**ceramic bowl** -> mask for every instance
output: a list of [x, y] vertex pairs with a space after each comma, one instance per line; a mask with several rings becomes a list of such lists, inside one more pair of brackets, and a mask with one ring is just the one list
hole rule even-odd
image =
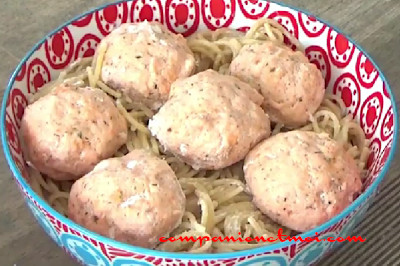
[[335, 28], [306, 12], [294, 8], [268, 1], [246, 0], [139, 0], [113, 3], [88, 12], [64, 24], [43, 38], [22, 60], [11, 77], [3, 99], [1, 113], [1, 138], [6, 159], [17, 184], [28, 206], [43, 229], [57, 244], [78, 261], [86, 265], [166, 265], [307, 265], [314, 264], [341, 242], [281, 242], [263, 247], [238, 252], [215, 254], [188, 254], [161, 252], [127, 245], [99, 235], [88, 230], [67, 219], [53, 209], [29, 187], [30, 179], [25, 166], [18, 134], [28, 95], [34, 93], [42, 86], [57, 77], [58, 73], [79, 57], [92, 56], [100, 40], [110, 32], [112, 26], [127, 22], [136, 22], [146, 20], [158, 21], [167, 25], [170, 30], [188, 36], [199, 30], [207, 28], [213, 30], [224, 26], [245, 31], [257, 18], [266, 17], [275, 19], [290, 31], [305, 47], [308, 58], [320, 68], [324, 75], [328, 91], [340, 96], [344, 100], [348, 113], [353, 115], [359, 122], [371, 143], [371, 154], [368, 160], [368, 176], [363, 194], [341, 213], [321, 226], [301, 235], [303, 238], [319, 234], [321, 238], [347, 236], [352, 234], [353, 229], [364, 216], [387, 172], [395, 151], [398, 131], [398, 123], [394, 97], [383, 74], [368, 54], [353, 41]]

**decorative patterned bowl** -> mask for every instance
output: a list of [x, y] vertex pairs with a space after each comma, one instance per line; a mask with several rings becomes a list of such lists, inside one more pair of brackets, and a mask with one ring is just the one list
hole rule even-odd
[[340, 243], [324, 241], [318, 242], [283, 242], [246, 251], [218, 254], [188, 254], [160, 252], [127, 245], [98, 235], [74, 223], [55, 211], [33, 191], [29, 185], [30, 178], [26, 170], [18, 134], [22, 116], [27, 103], [27, 96], [56, 77], [60, 71], [77, 58], [93, 55], [98, 42], [111, 31], [112, 25], [145, 20], [153, 20], [166, 24], [170, 30], [187, 36], [203, 28], [215, 29], [221, 27], [230, 27], [243, 30], [255, 20], [261, 17], [273, 18], [284, 26], [301, 41], [306, 48], [307, 56], [322, 70], [329, 91], [342, 97], [348, 110], [360, 123], [371, 143], [370, 147], [372, 152], [368, 161], [368, 176], [364, 193], [339, 215], [314, 230], [304, 233], [301, 237], [313, 237], [317, 231], [321, 238], [334, 237], [351, 235], [353, 228], [364, 216], [386, 174], [395, 152], [398, 132], [398, 120], [393, 95], [382, 73], [372, 60], [358, 45], [334, 28], [303, 11], [269, 1], [245, 0], [140, 0], [119, 2], [98, 8], [68, 22], [49, 34], [36, 45], [19, 64], [12, 76], [4, 95], [1, 112], [1, 138], [6, 159], [27, 204], [39, 223], [50, 237], [69, 254], [81, 263], [88, 265], [239, 265], [312, 265]]

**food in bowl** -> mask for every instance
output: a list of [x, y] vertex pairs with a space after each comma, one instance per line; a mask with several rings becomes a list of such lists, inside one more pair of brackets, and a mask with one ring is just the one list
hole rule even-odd
[[169, 99], [149, 121], [148, 126], [152, 134], [161, 144], [165, 151], [169, 152], [196, 170], [217, 170], [225, 168], [243, 160], [247, 153], [261, 140], [269, 136], [270, 132], [270, 119], [260, 106], [263, 97], [253, 88], [247, 84], [231, 76], [222, 74], [210, 69], [199, 73], [187, 78], [178, 80], [172, 84]]
[[360, 170], [351, 155], [346, 151], [341, 143], [331, 138], [328, 134], [305, 131], [294, 130], [275, 135], [261, 142], [246, 156], [243, 169], [246, 182], [253, 197], [254, 204], [265, 214], [278, 223], [299, 232], [305, 232], [312, 229], [337, 215], [353, 201], [354, 197], [360, 193], [362, 186]]
[[299, 51], [294, 51], [286, 46], [280, 46], [273, 42], [264, 42], [244, 45], [230, 65], [229, 73], [247, 82], [260, 91], [264, 97], [262, 106], [273, 122], [282, 124], [286, 127], [295, 128], [306, 124], [321, 104], [325, 93], [325, 82], [321, 72], [316, 65], [311, 63], [303, 52]]
[[[33, 96], [36, 102], [51, 94], [58, 84], [103, 90], [114, 103], [109, 109], [117, 108], [128, 124], [127, 141], [115, 154], [105, 158], [76, 181], [60, 181], [36, 170], [32, 186], [59, 212], [94, 232], [125, 243], [171, 252], [216, 253], [250, 249], [268, 244], [253, 241], [247, 243], [209, 242], [201, 246], [197, 243], [185, 242], [159, 242], [154, 237], [164, 235], [178, 238], [182, 236], [221, 236], [268, 237], [277, 235], [279, 228], [284, 228], [284, 233], [292, 234], [311, 229], [326, 222], [347, 207], [361, 191], [360, 183], [363, 178], [369, 153], [368, 142], [358, 123], [346, 114], [342, 98], [324, 93], [322, 74], [306, 60], [300, 43], [285, 29], [272, 19], [259, 19], [246, 33], [225, 28], [214, 31], [201, 31], [187, 38], [160, 30], [167, 40], [153, 33], [162, 28], [158, 23], [141, 22], [125, 24], [115, 30], [98, 47], [94, 57], [80, 59], [71, 65], [54, 84], [46, 86]], [[265, 159], [275, 155], [257, 145], [268, 143], [279, 146], [279, 140], [293, 135], [309, 137], [307, 143], [324, 139], [337, 149], [354, 175], [340, 176], [333, 172], [340, 168], [335, 160], [324, 162], [326, 171], [322, 174], [310, 173], [311, 169], [302, 169], [304, 176], [310, 175], [317, 185], [296, 188], [297, 182], [288, 182], [269, 196], [276, 199], [299, 189], [299, 193], [289, 196], [297, 197], [299, 203], [308, 201], [307, 192], [321, 195], [333, 193], [334, 185], [323, 183], [336, 182], [343, 184], [345, 199], [333, 198], [332, 211], [322, 212], [320, 206], [316, 205], [315, 218], [309, 224], [288, 220], [298, 217], [282, 213], [283, 220], [264, 203], [259, 188], [274, 187], [263, 176], [263, 169], [275, 169], [274, 161]], [[301, 105], [291, 117], [269, 121], [274, 115], [267, 103], [265, 99], [273, 99], [277, 93], [268, 87], [268, 79], [261, 79], [265, 70], [287, 78], [287, 102]], [[271, 67], [251, 68], [245, 60], [241, 64], [251, 72], [243, 76], [230, 64], [241, 55], [242, 48], [250, 51], [256, 45], [265, 45], [282, 54], [282, 64], [274, 52], [261, 53], [262, 58], [272, 58]], [[153, 199], [151, 186], [139, 191], [134, 185], [141, 179], [145, 180], [162, 172], [149, 172], [153, 163], [161, 164], [160, 160], [165, 160], [174, 174], [163, 165], [165, 177], [173, 182], [175, 175], [180, 184], [169, 188], [160, 185]], [[303, 156], [312, 155], [313, 149], [297, 148], [288, 155], [282, 151], [289, 161]], [[284, 175], [277, 173], [275, 181], [282, 182], [291, 174], [294, 181], [300, 177], [294, 167]], [[129, 162], [125, 161], [134, 153], [142, 153], [144, 149], [152, 153], [153, 159], [144, 160], [135, 157]], [[255, 166], [243, 165], [245, 157], [253, 157], [255, 152], [261, 163], [254, 171]], [[131, 198], [138, 198], [143, 191], [149, 196], [145, 210], [142, 201], [132, 199], [129, 204], [123, 204]], [[144, 227], [140, 237], [131, 231], [141, 220]], [[285, 38], [296, 47], [296, 53], [286, 48]], [[167, 50], [157, 53], [162, 39], [167, 43]], [[334, 156], [336, 149], [326, 149], [322, 156]], [[160, 56], [177, 60], [165, 66]], [[273, 106], [283, 114], [288, 106], [284, 104]], [[128, 49], [136, 40], [142, 45], [138, 50]], [[161, 203], [162, 189], [171, 200]], [[136, 225], [126, 222], [138, 216], [142, 218]], [[181, 75], [168, 75], [176, 68], [182, 70]], [[184, 213], [180, 213], [182, 205], [181, 189], [184, 195]], [[307, 211], [307, 206], [294, 207], [299, 211]], [[272, 74], [270, 80], [277, 84], [278, 77]], [[154, 37], [154, 42], [139, 42]], [[113, 161], [120, 167], [108, 166]], [[136, 172], [138, 163], [143, 171]], [[252, 185], [251, 179], [261, 186]], [[151, 206], [154, 200], [160, 205]], [[349, 180], [334, 180], [347, 177]], [[278, 83], [276, 91], [282, 87]], [[160, 83], [167, 76], [167, 81]]]
[[100, 89], [88, 87], [80, 87], [67, 84], [61, 84], [53, 87], [51, 92], [27, 106], [21, 124], [21, 136], [26, 148], [24, 154], [28, 164], [34, 165], [36, 169], [54, 180], [76, 180], [89, 172], [97, 164], [102, 160], [114, 155], [127, 140], [128, 133], [127, 122], [108, 95]]
[[107, 159], [101, 162], [90, 172], [75, 182], [72, 187], [68, 204], [68, 214], [71, 219], [91, 230], [127, 243], [153, 249], [159, 242], [160, 238], [170, 233], [180, 224], [185, 210], [185, 196], [174, 172], [167, 163], [148, 150], [136, 149], [121, 157]]
[[190, 76], [194, 70], [195, 64], [195, 59], [185, 40], [182, 35], [174, 34], [168, 30], [165, 25], [155, 22], [146, 22], [143, 23], [123, 24], [102, 40], [99, 46], [99, 53], [102, 61], [96, 66], [101, 66], [101, 69], [95, 69], [94, 80], [98, 81], [98, 76], [101, 70], [101, 79], [105, 84], [118, 91], [120, 91], [151, 109], [156, 111], [167, 100], [171, 85], [176, 79]]

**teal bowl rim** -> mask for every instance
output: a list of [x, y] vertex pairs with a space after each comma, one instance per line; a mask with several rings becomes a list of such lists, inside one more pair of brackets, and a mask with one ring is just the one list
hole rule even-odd
[[[21, 174], [12, 158], [6, 138], [5, 124], [6, 110], [6, 103], [15, 80], [23, 65], [42, 44], [50, 37], [73, 22], [108, 6], [130, 1], [116, 1], [116, 2], [105, 4], [86, 12], [71, 19], [48, 34], [37, 43], [25, 56], [21, 61], [11, 76], [4, 94], [1, 109], [1, 140], [6, 160], [14, 176], [31, 197], [57, 219], [61, 221], [69, 227], [78, 229], [78, 231], [100, 242], [125, 250], [143, 255], [165, 258], [185, 260], [222, 260], [269, 252], [283, 248], [300, 241], [286, 241], [247, 250], [232, 252], [218, 253], [190, 254], [186, 253], [158, 251], [130, 245], [102, 236], [87, 229], [79, 225], [60, 214], [51, 207], [33, 191]], [[355, 201], [339, 214], [327, 222], [312, 230], [299, 235], [304, 239], [307, 237], [314, 237], [316, 233], [322, 232], [345, 218], [371, 196], [378, 186], [383, 180], [387, 172], [394, 157], [397, 145], [398, 137], [399, 124], [395, 98], [388, 82], [382, 71], [369, 54], [359, 45], [352, 39], [334, 26], [305, 10], [290, 5], [277, 2], [273, 0], [270, 2], [296, 11], [315, 18], [344, 36], [358, 48], [371, 62], [378, 71], [380, 76], [385, 84], [391, 99], [395, 122], [393, 141], [391, 150], [385, 165], [376, 179], [363, 194], [358, 197]]]

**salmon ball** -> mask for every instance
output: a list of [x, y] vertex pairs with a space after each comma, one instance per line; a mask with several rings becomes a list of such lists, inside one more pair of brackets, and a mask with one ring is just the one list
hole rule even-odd
[[187, 78], [181, 79], [173, 83], [169, 100], [149, 122], [149, 128], [153, 136], [155, 136], [166, 150], [196, 169], [216, 170], [229, 166], [243, 159], [250, 149], [260, 141], [270, 135], [270, 120], [259, 105], [262, 101], [262, 96], [254, 89], [247, 84], [234, 77], [221, 74], [213, 70], [207, 70]]
[[252, 195], [254, 204], [265, 214], [276, 222], [293, 230], [303, 232], [310, 230], [326, 222], [343, 211], [346, 207], [352, 203], [354, 198], [361, 190], [361, 176], [355, 160], [348, 154], [340, 143], [330, 139], [328, 135], [302, 131], [290, 131], [285, 133], [280, 133], [265, 140], [252, 149], [246, 157], [243, 168], [248, 188]]
[[186, 40], [182, 35], [172, 33], [163, 25], [157, 22], [149, 22], [145, 21], [138, 23], [130, 23], [124, 24], [113, 31], [106, 37], [102, 41], [98, 49], [103, 45], [107, 45], [102, 66], [101, 75], [102, 80], [109, 86], [114, 89], [122, 92], [129, 97], [132, 101], [139, 102], [155, 111], [168, 99], [171, 83], [180, 78], [188, 77], [194, 71], [195, 65], [195, 58], [188, 46]]
[[102, 160], [111, 157], [127, 140], [127, 121], [119, 112], [112, 99], [101, 90], [88, 87], [78, 87], [63, 85], [59, 85], [51, 92], [30, 105], [26, 108], [22, 119], [21, 134], [24, 143], [25, 157], [36, 169], [51, 178], [58, 180], [75, 180], [92, 170], [95, 165]]
[[122, 157], [103, 160], [89, 173], [74, 183], [72, 187], [68, 204], [68, 215], [70, 219], [90, 230], [107, 237], [129, 244], [146, 248], [154, 248], [159, 242], [160, 238], [167, 235], [181, 223], [185, 208], [185, 195], [173, 171], [165, 161], [157, 157], [146, 150], [135, 150]]
[[322, 102], [325, 91], [325, 83], [321, 72], [314, 64], [310, 63], [305, 55], [301, 52], [297, 51], [295, 52], [284, 46], [280, 46], [272, 42], [264, 42], [244, 46], [233, 60], [230, 66], [230, 73], [244, 81], [249, 83], [258, 90], [264, 97], [263, 108], [270, 116], [271, 122], [280, 123], [289, 128], [294, 128], [306, 124], [309, 120], [311, 115], [314, 114]]

